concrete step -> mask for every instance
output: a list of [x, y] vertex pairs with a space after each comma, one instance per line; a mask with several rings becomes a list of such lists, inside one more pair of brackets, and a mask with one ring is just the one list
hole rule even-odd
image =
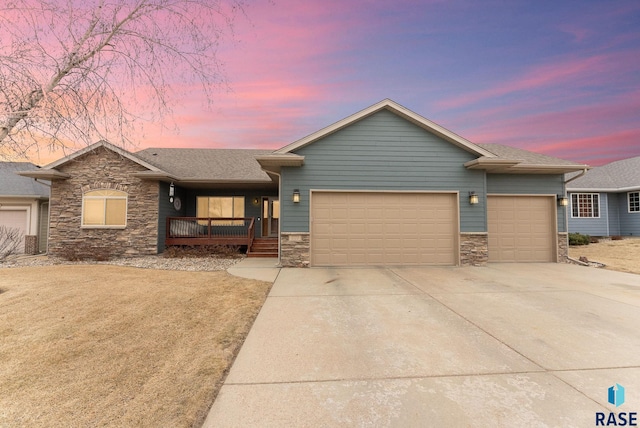
[[254, 252], [252, 251], [247, 253], [247, 257], [252, 258], [274, 258], [278, 257], [278, 255], [277, 251], [273, 252]]

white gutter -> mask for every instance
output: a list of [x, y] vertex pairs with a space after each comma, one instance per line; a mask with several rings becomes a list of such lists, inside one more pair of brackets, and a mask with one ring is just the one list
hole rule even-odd
[[587, 168], [585, 167], [581, 173], [570, 179], [565, 181], [564, 182], [565, 185], [570, 182], [585, 175], [589, 168]]

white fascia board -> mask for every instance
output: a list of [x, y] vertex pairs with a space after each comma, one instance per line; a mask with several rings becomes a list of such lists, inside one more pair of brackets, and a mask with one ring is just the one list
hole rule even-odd
[[70, 161], [76, 158], [92, 151], [99, 147], [104, 147], [152, 171], [163, 172], [158, 168], [142, 160], [131, 153], [106, 141], [102, 140], [95, 143], [58, 160], [43, 167], [42, 169], [53, 169]]
[[566, 188], [567, 192], [580, 193], [614, 193], [627, 192], [640, 191], [640, 185], [636, 186], [617, 188]]

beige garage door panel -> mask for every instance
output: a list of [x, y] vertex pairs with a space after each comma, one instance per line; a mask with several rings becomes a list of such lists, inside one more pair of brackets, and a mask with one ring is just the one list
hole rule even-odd
[[525, 196], [488, 196], [488, 227], [489, 249], [489, 261], [500, 262], [548, 262], [555, 261], [555, 199], [551, 197]]
[[316, 266], [413, 264], [454, 265], [457, 260], [457, 207], [455, 194], [441, 194], [330, 192], [313, 192], [312, 199], [311, 263]]
[[18, 250], [19, 254], [24, 252], [24, 237], [26, 229], [27, 223], [27, 210], [0, 210], [0, 224], [9, 228], [16, 228], [20, 230], [22, 237]]

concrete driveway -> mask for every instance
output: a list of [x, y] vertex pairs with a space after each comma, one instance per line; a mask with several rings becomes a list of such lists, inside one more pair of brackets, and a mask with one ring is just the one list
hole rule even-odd
[[[563, 264], [491, 264], [486, 267], [442, 268], [282, 269], [206, 420], [205, 427], [356, 426], [595, 426], [597, 412], [640, 412], [640, 276]], [[618, 383], [626, 388], [626, 402], [619, 407], [607, 403], [607, 388]]]

